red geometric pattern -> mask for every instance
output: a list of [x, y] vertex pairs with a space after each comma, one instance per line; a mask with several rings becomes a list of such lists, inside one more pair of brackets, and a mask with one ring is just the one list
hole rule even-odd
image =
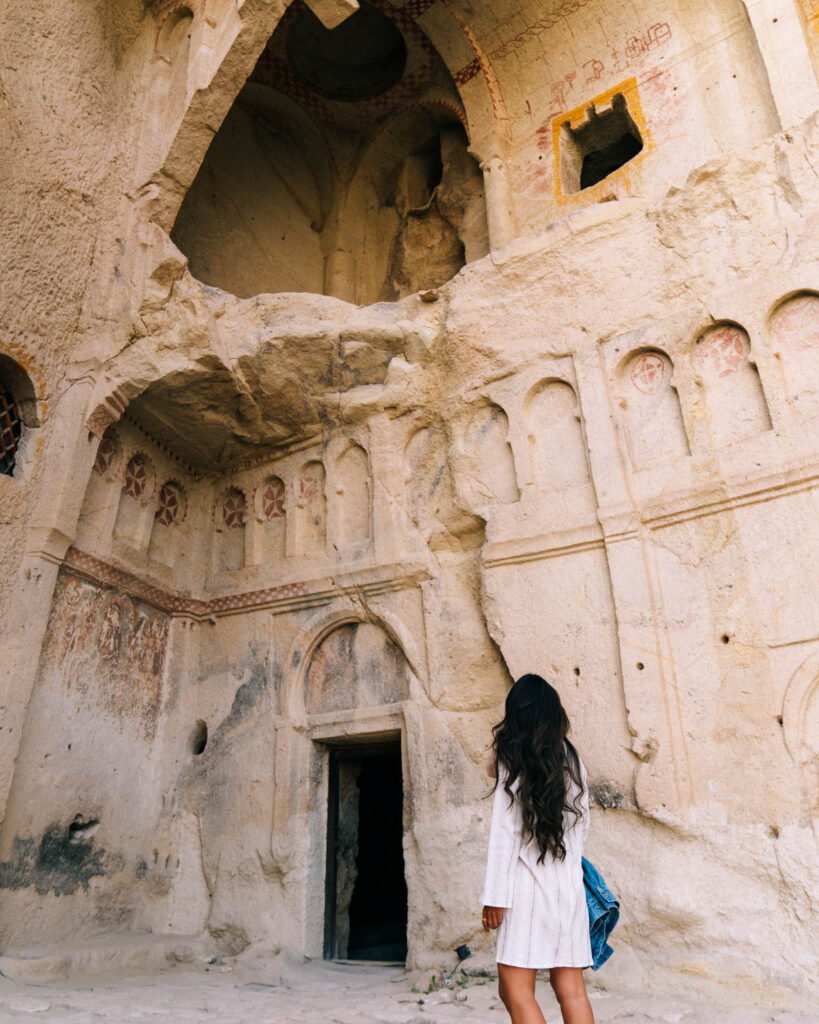
[[747, 348], [743, 332], [734, 327], [725, 326], [708, 333], [699, 343], [696, 360], [697, 369], [707, 378], [716, 379], [727, 377], [735, 372], [747, 359]]
[[183, 489], [172, 481], [164, 484], [160, 491], [159, 506], [155, 514], [156, 521], [165, 526], [177, 524], [183, 520], [186, 506]]
[[665, 365], [663, 359], [657, 354], [650, 352], [641, 353], [634, 361], [629, 374], [631, 382], [636, 389], [644, 394], [651, 395], [655, 394], [662, 388], [665, 375]]
[[107, 434], [102, 440], [98, 448], [95, 462], [94, 469], [98, 474], [103, 475], [110, 470], [115, 460], [118, 453], [118, 446], [114, 438], [111, 434]]
[[286, 494], [283, 482], [277, 478], [272, 478], [265, 486], [261, 497], [263, 513], [266, 519], [271, 520], [283, 517], [285, 513], [285, 498]]
[[323, 467], [319, 464], [314, 464], [314, 466], [308, 467], [300, 474], [298, 487], [299, 497], [305, 501], [308, 501], [319, 494], [320, 482], [323, 476]]
[[238, 491], [228, 493], [224, 500], [222, 510], [222, 515], [225, 525], [230, 529], [236, 529], [244, 526], [245, 522], [245, 513], [246, 505], [244, 495]]
[[401, 7], [401, 12], [415, 21], [438, 1], [437, 0], [409, 0]]
[[125, 477], [124, 493], [138, 500], [144, 493], [148, 484], [148, 468], [146, 460], [141, 456], [134, 456], [129, 462], [126, 468]]
[[[288, 607], [311, 607], [338, 593], [335, 583], [328, 588], [326, 579], [309, 582], [292, 583], [248, 592], [236, 593], [208, 600], [199, 599], [184, 591], [168, 591], [146, 582], [131, 573], [71, 546], [64, 557], [64, 567], [91, 582], [117, 586], [139, 600], [160, 610], [205, 617], [219, 611], [255, 608], [283, 603]], [[409, 573], [390, 578], [389, 590], [397, 590], [417, 586], [430, 578], [427, 571], [419, 568]], [[383, 593], [384, 581], [371, 583], [378, 593]], [[369, 585], [365, 584], [363, 589], [366, 594]]]
[[456, 86], [460, 87], [466, 84], [479, 74], [481, 70], [481, 65], [480, 60], [476, 57], [452, 76]]

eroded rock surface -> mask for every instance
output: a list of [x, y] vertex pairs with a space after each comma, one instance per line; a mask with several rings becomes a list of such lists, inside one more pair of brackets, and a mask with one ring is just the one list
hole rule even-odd
[[[346, 948], [351, 934], [370, 951], [392, 949], [397, 928], [412, 970], [435, 969], [463, 942], [487, 966], [493, 949], [476, 924], [488, 822], [486, 752], [511, 679], [538, 670], [559, 687], [590, 774], [594, 810], [589, 852], [623, 902], [617, 955], [622, 984], [762, 993], [776, 1007], [801, 1006], [813, 992], [819, 680], [816, 507], [819, 335], [816, 10], [785, 5], [605, 3], [496, 5], [429, 2], [309, 5], [351, 39], [329, 81], [299, 39], [327, 40], [305, 6], [228, 0], [88, 6], [62, 0], [42, 10], [19, 5], [0, 14], [0, 132], [8, 158], [1, 210], [0, 416], [10, 471], [0, 475], [3, 653], [0, 681], [0, 949], [16, 951], [116, 935], [196, 936], [232, 956], [255, 948], [317, 958]], [[365, 757], [391, 750], [400, 759], [403, 788], [395, 847], [408, 892], [406, 918], [381, 920], [356, 862], [374, 839], [354, 790]], [[333, 782], [332, 757], [350, 757]]]

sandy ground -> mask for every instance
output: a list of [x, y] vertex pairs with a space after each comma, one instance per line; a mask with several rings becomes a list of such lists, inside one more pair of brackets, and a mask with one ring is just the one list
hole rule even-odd
[[[450, 988], [424, 993], [413, 991], [413, 978], [398, 968], [311, 963], [282, 973], [261, 967], [219, 962], [211, 965], [182, 965], [152, 975], [108, 977], [62, 985], [25, 985], [0, 977], [0, 1024], [31, 1021], [76, 1024], [143, 1022], [262, 1024], [506, 1024], [508, 1017], [498, 999], [495, 978], [472, 977]], [[597, 1024], [612, 1022], [691, 1024], [811, 1024], [810, 1018], [787, 1011], [758, 1011], [644, 996], [636, 999], [595, 990], [591, 996]], [[560, 1024], [560, 1016], [546, 982], [537, 986], [548, 1024]]]

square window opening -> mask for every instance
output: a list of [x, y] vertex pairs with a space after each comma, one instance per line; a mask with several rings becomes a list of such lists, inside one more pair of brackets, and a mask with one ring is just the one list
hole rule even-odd
[[643, 148], [643, 141], [639, 128], [630, 114], [625, 96], [620, 92], [612, 97], [610, 108], [599, 113], [593, 103], [587, 109], [585, 122], [574, 128], [568, 120], [562, 124], [560, 135], [560, 172], [563, 191], [571, 195], [591, 187], [604, 179], [635, 157]]

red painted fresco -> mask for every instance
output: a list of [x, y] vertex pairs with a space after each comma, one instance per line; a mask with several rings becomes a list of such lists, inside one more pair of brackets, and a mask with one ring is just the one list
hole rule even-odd
[[138, 500], [145, 493], [148, 483], [148, 468], [145, 459], [141, 456], [134, 456], [129, 462], [126, 468], [125, 477], [124, 493]]
[[747, 358], [746, 342], [742, 331], [732, 326], [725, 326], [708, 333], [703, 339], [698, 347], [696, 358], [697, 369], [705, 376], [711, 378], [723, 378], [735, 373]]
[[224, 498], [222, 509], [222, 516], [224, 524], [230, 529], [235, 529], [244, 526], [246, 506], [244, 495], [240, 492], [231, 492]]
[[163, 678], [169, 631], [169, 616], [117, 588], [96, 583], [61, 569], [55, 591], [40, 672], [43, 683], [75, 694], [78, 699], [122, 719], [129, 719], [139, 724], [146, 739], [153, 737], [161, 703]]
[[98, 474], [103, 475], [110, 471], [116, 459], [119, 449], [115, 438], [108, 434], [102, 440], [98, 448], [95, 462], [94, 469]]
[[156, 520], [163, 525], [170, 526], [181, 522], [184, 517], [185, 503], [184, 492], [180, 486], [172, 482], [167, 482], [161, 489], [159, 499], [159, 506], [155, 515]]
[[264, 487], [261, 498], [262, 502], [262, 511], [266, 519], [271, 520], [283, 517], [285, 513], [285, 487], [281, 480], [276, 478], [267, 482]]
[[665, 365], [661, 357], [651, 352], [647, 352], [638, 356], [632, 364], [629, 374], [630, 381], [637, 390], [647, 395], [653, 395], [662, 389], [665, 373]]

